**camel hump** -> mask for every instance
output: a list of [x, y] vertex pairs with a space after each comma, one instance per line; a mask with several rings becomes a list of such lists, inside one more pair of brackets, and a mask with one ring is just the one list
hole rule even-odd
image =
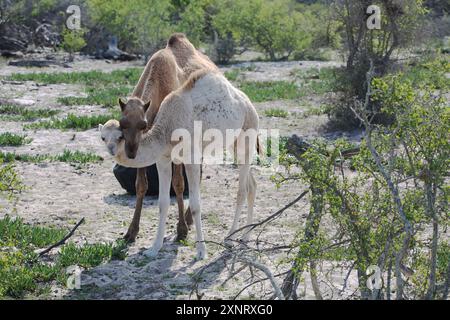
[[188, 41], [187, 37], [182, 33], [175, 33], [171, 35], [168, 41], [167, 45], [170, 47], [176, 46], [178, 43]]
[[192, 89], [195, 85], [196, 82], [208, 74], [216, 73], [218, 73], [213, 70], [205, 69], [201, 69], [192, 73], [183, 85], [182, 90], [184, 91], [188, 91]]

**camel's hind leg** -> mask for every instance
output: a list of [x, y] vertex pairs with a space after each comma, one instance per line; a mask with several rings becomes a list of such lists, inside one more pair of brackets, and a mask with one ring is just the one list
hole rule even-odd
[[[192, 224], [192, 217], [190, 214], [190, 208], [185, 214], [184, 209], [184, 202], [183, 195], [185, 187], [184, 180], [183, 171], [183, 167], [180, 163], [179, 165], [174, 165], [174, 170], [173, 174], [172, 185], [176, 194], [176, 198], [178, 206], [178, 210], [179, 214], [177, 228], [177, 236], [176, 241], [186, 240], [188, 233], [188, 223]], [[189, 223], [188, 221], [187, 213], [190, 217]]]
[[196, 231], [196, 237], [197, 259], [206, 259], [207, 257], [206, 247], [202, 230], [201, 211], [200, 187], [201, 171], [201, 165], [193, 164], [187, 165], [186, 163], [185, 167], [186, 173], [188, 179], [189, 187], [189, 204], [194, 220]]
[[248, 194], [248, 181], [250, 169], [250, 164], [243, 164], [239, 166], [239, 184], [237, 196], [235, 213], [232, 225], [227, 238], [232, 239], [236, 239], [236, 234], [233, 233], [238, 229], [239, 221], [243, 206]]
[[139, 226], [144, 197], [145, 197], [148, 187], [148, 183], [146, 173], [146, 168], [137, 168], [136, 187], [136, 202], [135, 209], [132, 221], [124, 238], [128, 242], [134, 242], [136, 238], [139, 231]]
[[[248, 177], [248, 185], [247, 202], [248, 206], [247, 221], [247, 225], [251, 225], [253, 223], [253, 219], [254, 205], [256, 194], [256, 181], [250, 169]], [[243, 239], [244, 241], [248, 241], [250, 233], [250, 231], [248, 231], [244, 233]]]
[[[245, 132], [239, 136], [235, 145], [235, 153], [237, 157], [236, 159], [238, 163], [239, 171], [239, 184], [236, 203], [236, 208], [233, 223], [227, 238], [233, 240], [238, 236], [235, 233], [238, 227], [240, 217], [245, 200], [248, 199], [248, 211], [247, 224], [253, 223], [253, 211], [256, 189], [256, 182], [250, 170], [251, 164], [255, 150], [256, 140], [256, 131], [249, 131]], [[247, 240], [249, 235], [248, 232], [244, 235], [243, 240]]]

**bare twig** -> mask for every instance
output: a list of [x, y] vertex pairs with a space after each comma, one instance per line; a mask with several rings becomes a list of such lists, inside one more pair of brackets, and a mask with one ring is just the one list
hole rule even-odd
[[41, 257], [49, 252], [53, 249], [64, 244], [74, 233], [79, 226], [83, 223], [85, 222], [85, 218], [83, 217], [73, 228], [65, 237], [56, 243], [44, 250], [39, 253], [39, 257]]
[[285, 300], [285, 298], [280, 288], [276, 282], [274, 276], [267, 266], [255, 260], [248, 257], [242, 256], [238, 258], [249, 265], [250, 265], [263, 272], [270, 281], [273, 288], [275, 292], [276, 297], [280, 300]]
[[249, 224], [235, 230], [232, 234], [228, 235], [228, 238], [241, 231], [249, 228], [248, 233], [257, 227], [267, 223], [268, 222], [274, 219], [283, 213], [284, 211], [292, 206], [299, 201], [305, 196], [308, 194], [309, 190], [305, 190], [307, 191], [302, 192], [299, 196], [284, 207], [276, 212], [265, 219], [257, 223]]
[[345, 277], [343, 286], [340, 292], [341, 294], [346, 290], [348, 282], [348, 280], [355, 265], [356, 265], [356, 261], [354, 262], [353, 262], [348, 271], [346, 277]]

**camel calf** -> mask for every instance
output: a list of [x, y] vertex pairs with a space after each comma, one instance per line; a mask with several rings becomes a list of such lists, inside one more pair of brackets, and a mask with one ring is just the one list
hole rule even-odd
[[[142, 168], [156, 163], [159, 177], [159, 207], [160, 217], [157, 235], [150, 250], [145, 251], [146, 255], [155, 256], [162, 247], [168, 210], [170, 202], [170, 183], [172, 175], [172, 151], [181, 141], [172, 141], [172, 135], [176, 129], [187, 130], [193, 138], [195, 122], [201, 122], [203, 133], [210, 129], [221, 133], [222, 137], [227, 137], [226, 130], [233, 130], [240, 133], [234, 141], [224, 141], [224, 146], [231, 151], [236, 147], [239, 171], [239, 186], [234, 219], [229, 235], [233, 235], [237, 227], [244, 202], [247, 198], [248, 204], [248, 214], [247, 223], [251, 225], [253, 218], [253, 211], [256, 189], [256, 183], [250, 170], [250, 164], [256, 149], [258, 125], [259, 120], [256, 110], [246, 95], [238, 89], [234, 88], [224, 76], [216, 72], [202, 71], [193, 74], [181, 88], [168, 95], [162, 103], [154, 121], [152, 128], [147, 132], [140, 130], [139, 139], [130, 141], [126, 138], [137, 133], [132, 124], [144, 121], [150, 105], [137, 98], [130, 98], [127, 103], [121, 103], [122, 112], [123, 116], [119, 123], [125, 138], [120, 142], [115, 160], [120, 164], [129, 167]], [[201, 163], [193, 163], [185, 161], [184, 163], [189, 185], [189, 204], [194, 220], [196, 230], [197, 258], [202, 259], [206, 258], [206, 249], [202, 230], [200, 188], [200, 173]], [[197, 150], [203, 150], [207, 144], [202, 140]]]

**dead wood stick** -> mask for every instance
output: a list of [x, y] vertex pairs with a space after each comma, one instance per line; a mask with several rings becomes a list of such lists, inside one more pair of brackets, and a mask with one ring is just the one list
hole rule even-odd
[[274, 276], [268, 267], [252, 258], [242, 256], [238, 258], [238, 259], [247, 264], [250, 265], [263, 272], [270, 281], [271, 284], [275, 292], [275, 296], [280, 300], [285, 300], [285, 298], [280, 287], [277, 284]]
[[83, 217], [73, 228], [65, 237], [56, 243], [52, 245], [46, 249], [39, 253], [39, 257], [40, 257], [46, 254], [52, 250], [53, 249], [64, 244], [74, 233], [79, 226], [83, 223], [85, 222], [85, 218]]
[[284, 211], [292, 206], [303, 198], [309, 191], [309, 189], [301, 193], [296, 199], [295, 199], [289, 203], [281, 209], [276, 212], [260, 222], [246, 225], [237, 229], [231, 234], [226, 237], [229, 238], [235, 234], [245, 229], [249, 229], [248, 232], [249, 232], [257, 227], [262, 225], [274, 219], [283, 213]]

